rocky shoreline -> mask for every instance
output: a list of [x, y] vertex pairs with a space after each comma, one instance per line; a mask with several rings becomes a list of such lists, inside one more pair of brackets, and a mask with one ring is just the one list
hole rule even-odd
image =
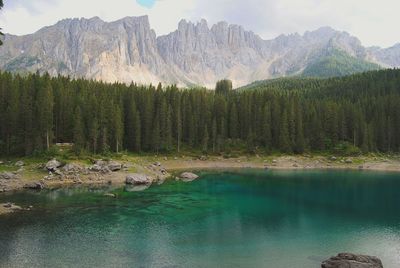
[[[16, 191], [24, 189], [31, 190], [39, 190], [66, 187], [73, 185], [91, 186], [96, 185], [125, 185], [128, 191], [141, 191], [146, 189], [153, 184], [161, 184], [168, 178], [172, 176], [160, 162], [154, 162], [154, 163], [142, 166], [136, 166], [132, 163], [109, 160], [96, 160], [90, 165], [85, 165], [74, 163], [63, 163], [54, 158], [46, 163], [36, 165], [35, 168], [41, 171], [42, 178], [38, 180], [32, 180], [24, 177], [24, 169], [25, 165], [22, 160], [15, 163], [20, 167], [17, 171], [0, 173], [0, 193]], [[6, 214], [18, 211], [29, 210], [32, 208], [23, 208], [11, 203], [0, 204], [0, 214]], [[181, 175], [175, 178], [186, 182], [196, 180], [198, 175], [188, 172], [183, 172]], [[105, 196], [116, 198], [115, 195], [106, 193]]]
[[[49, 188], [67, 186], [77, 184], [123, 184], [125, 180], [125, 175], [128, 174], [133, 164], [125, 162], [120, 162], [109, 160], [97, 160], [91, 165], [83, 165], [79, 163], [63, 163], [55, 158], [46, 163], [40, 164], [33, 167], [40, 175], [34, 176], [39, 178], [27, 178], [24, 173], [25, 169], [22, 161], [17, 162], [20, 167], [17, 171], [11, 172], [8, 171], [0, 173], [0, 193], [24, 189], [39, 190]], [[144, 174], [152, 177], [152, 182], [162, 182], [170, 175], [164, 167], [158, 161], [156, 163], [140, 168]]]
[[[152, 183], [161, 183], [171, 175], [169, 171], [180, 171], [206, 169], [225, 169], [246, 168], [288, 170], [327, 169], [336, 170], [344, 169], [359, 170], [382, 171], [400, 172], [400, 159], [376, 158], [326, 157], [298, 156], [282, 156], [265, 158], [257, 156], [252, 158], [244, 157], [230, 158], [201, 156], [197, 157], [188, 157], [182, 156], [173, 158], [161, 157], [147, 159], [143, 158], [127, 159], [120, 161], [99, 159], [93, 161], [88, 165], [81, 162], [74, 162], [64, 163], [56, 159], [52, 159], [46, 162], [32, 165], [27, 165], [21, 160], [12, 163], [8, 163], [8, 167], [13, 167], [16, 171], [6, 171], [0, 172], [0, 193], [25, 189], [41, 190], [39, 189], [77, 185], [125, 184], [126, 175], [133, 173], [142, 174], [152, 178]], [[194, 178], [183, 176], [182, 181], [189, 181]], [[0, 161], [0, 167], [6, 163]]]

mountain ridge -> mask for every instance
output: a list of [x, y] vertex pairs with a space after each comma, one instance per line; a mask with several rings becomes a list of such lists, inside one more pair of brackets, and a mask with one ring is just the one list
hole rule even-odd
[[314, 31], [307, 31], [303, 35], [297, 34], [281, 35], [273, 39], [265, 40], [253, 32], [245, 30], [242, 26], [225, 22], [219, 22], [210, 26], [207, 21], [203, 19], [196, 23], [185, 20], [180, 21], [176, 30], [168, 34], [157, 36], [150, 23], [147, 15], [138, 17], [127, 17], [111, 22], [106, 22], [98, 17], [62, 20], [51, 26], [46, 26], [32, 34], [22, 36], [6, 35], [4, 46], [0, 48], [0, 69], [17, 72], [47, 72], [51, 75], [67, 75], [73, 77], [81, 77], [109, 82], [136, 82], [142, 84], [156, 83], [177, 84], [181, 86], [201, 85], [212, 88], [216, 81], [226, 78], [231, 79], [237, 87], [259, 80], [296, 75], [300, 75], [310, 66], [328, 55], [324, 54], [328, 48], [338, 49], [355, 61], [365, 62], [368, 70], [373, 66], [366, 63], [372, 63], [391, 68], [400, 66], [400, 44], [384, 49], [375, 47], [369, 48], [363, 47], [360, 41], [346, 32], [337, 31], [330, 27], [322, 27]]

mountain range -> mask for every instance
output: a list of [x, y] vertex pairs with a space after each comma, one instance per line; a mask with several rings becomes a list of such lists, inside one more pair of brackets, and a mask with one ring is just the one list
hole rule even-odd
[[166, 35], [159, 36], [152, 30], [147, 16], [128, 17], [112, 22], [106, 22], [97, 17], [89, 19], [65, 19], [51, 26], [45, 27], [32, 34], [21, 36], [6, 34], [4, 38], [4, 44], [0, 49], [0, 68], [4, 70], [23, 73], [28, 72], [47, 72], [51, 75], [66, 75], [76, 78], [81, 77], [109, 82], [117, 82], [146, 84], [154, 83], [176, 84], [180, 86], [200, 86], [213, 87], [218, 80], [226, 78], [231, 79], [236, 87], [248, 84], [254, 81], [272, 78], [299, 75], [321, 77], [338, 76], [381, 68], [395, 68], [400, 66], [400, 44], [385, 49], [377, 47], [364, 47], [357, 38], [349, 34], [326, 27], [300, 34], [281, 35], [271, 40], [264, 40], [256, 34], [238, 25], [231, 25], [225, 22], [220, 22], [210, 27], [205, 19], [195, 23], [183, 20], [179, 24], [177, 30]]

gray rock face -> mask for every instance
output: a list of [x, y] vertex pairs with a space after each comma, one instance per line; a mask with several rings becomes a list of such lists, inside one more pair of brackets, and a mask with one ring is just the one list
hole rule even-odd
[[180, 174], [179, 178], [184, 181], [192, 181], [198, 178], [199, 176], [193, 173], [189, 172], [183, 172], [185, 173]]
[[48, 161], [45, 166], [45, 167], [48, 171], [55, 172], [57, 169], [58, 168], [62, 166], [62, 163], [55, 159], [51, 159], [53, 160]]
[[382, 49], [383, 48], [375, 47], [369, 48], [367, 49], [369, 56], [369, 58], [373, 61], [377, 62], [386, 67], [399, 67], [400, 65], [400, 43], [391, 47]]
[[149, 185], [153, 182], [153, 178], [144, 174], [139, 174], [135, 173], [137, 174], [130, 174], [126, 176], [126, 178], [125, 183], [128, 185]]
[[336, 48], [344, 51], [350, 56], [375, 62], [390, 67], [400, 66], [400, 46], [385, 50], [377, 48], [371, 49], [364, 48], [358, 39], [344, 32], [339, 32], [327, 27], [306, 33], [302, 36], [298, 34], [282, 35], [272, 40], [263, 40], [259, 36], [236, 25], [220, 22], [210, 27], [204, 19], [196, 24], [182, 20], [177, 30], [169, 34], [157, 37], [151, 28], [147, 16], [141, 17], [129, 17], [109, 23], [103, 21], [97, 17], [89, 19], [69, 19], [63, 20], [52, 26], [46, 27], [31, 35], [20, 36], [6, 35], [4, 45], [0, 47], [0, 69], [13, 71], [47, 72], [51, 75], [68, 75], [72, 77], [82, 77], [110, 82], [118, 81], [127, 83], [136, 82], [140, 84], [173, 83], [182, 86], [199, 85], [214, 87], [216, 81], [225, 78], [231, 79], [236, 87], [244, 85], [256, 80], [299, 74], [310, 64], [320, 57], [328, 49]]
[[363, 255], [359, 255], [348, 253], [341, 253], [336, 256], [332, 257], [328, 260], [324, 261], [321, 265], [322, 268], [383, 268], [383, 266], [381, 260], [376, 257]]

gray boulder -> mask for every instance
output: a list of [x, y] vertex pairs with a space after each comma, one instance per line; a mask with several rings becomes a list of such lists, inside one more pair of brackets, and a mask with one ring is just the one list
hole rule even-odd
[[185, 172], [183, 173], [178, 177], [183, 181], [192, 181], [198, 178], [199, 176], [193, 173], [189, 172]]
[[97, 160], [94, 165], [89, 168], [89, 170], [96, 172], [107, 173], [118, 171], [122, 169], [123, 167], [124, 166], [120, 163], [112, 161], [108, 162], [108, 161], [101, 160]]
[[359, 255], [348, 253], [340, 253], [340, 254], [325, 261], [321, 263], [321, 268], [383, 268], [383, 266], [381, 260], [376, 257], [364, 255]]
[[110, 173], [112, 172], [108, 166], [103, 166], [101, 169], [101, 173], [105, 174]]
[[128, 185], [149, 185], [153, 182], [153, 178], [144, 174], [133, 173], [135, 174], [130, 174], [126, 176], [126, 178], [125, 183]]
[[72, 163], [69, 163], [65, 165], [62, 169], [64, 172], [68, 174], [77, 173], [81, 172], [84, 169], [80, 166]]
[[51, 159], [53, 160], [48, 161], [45, 166], [45, 167], [48, 171], [52, 171], [53, 172], [58, 168], [62, 166], [62, 163], [55, 159]]
[[108, 168], [113, 172], [118, 171], [122, 169], [122, 164], [121, 164], [117, 162], [109, 162], [108, 164]]

